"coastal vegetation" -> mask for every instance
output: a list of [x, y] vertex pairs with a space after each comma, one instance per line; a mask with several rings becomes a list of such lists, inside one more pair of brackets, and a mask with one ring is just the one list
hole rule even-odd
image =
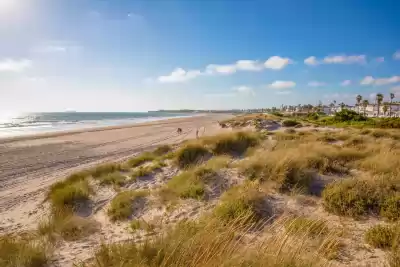
[[[399, 247], [400, 191], [400, 155], [399, 135], [389, 127], [379, 125], [396, 119], [371, 119], [353, 111], [343, 110], [328, 118], [320, 114], [292, 117], [274, 114], [250, 114], [237, 117], [222, 123], [227, 131], [218, 135], [189, 140], [175, 146], [164, 145], [152, 151], [145, 151], [122, 162], [102, 164], [70, 175], [50, 187], [45, 202], [49, 209], [48, 215], [28, 237], [13, 239], [7, 236], [0, 237], [0, 262], [13, 262], [14, 266], [45, 267], [60, 244], [72, 245], [91, 240], [106, 240], [95, 244], [93, 255], [83, 262], [75, 262], [79, 267], [127, 266], [266, 266], [284, 267], [291, 266], [326, 266], [348, 262], [354, 266], [358, 264], [357, 259], [351, 257], [351, 253], [360, 249], [368, 256], [364, 263], [374, 263], [372, 255], [380, 255], [378, 260], [390, 267], [397, 267], [400, 257]], [[121, 242], [109, 241], [107, 233], [113, 233]], [[17, 247], [14, 253], [7, 252], [11, 246]], [[35, 262], [30, 265], [20, 263]]]

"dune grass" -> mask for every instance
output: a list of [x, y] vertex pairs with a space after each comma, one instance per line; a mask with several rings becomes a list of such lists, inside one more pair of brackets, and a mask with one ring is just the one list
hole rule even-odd
[[49, 249], [45, 244], [38, 241], [32, 240], [25, 240], [19, 237], [13, 236], [6, 236], [2, 235], [4, 236], [0, 236], [0, 266], [5, 267], [43, 267], [47, 266], [50, 260], [49, 258], [50, 254]]
[[196, 144], [189, 144], [179, 149], [176, 153], [176, 161], [177, 165], [181, 168], [187, 168], [195, 165], [203, 161], [207, 158], [210, 153], [209, 152], [203, 145], [194, 143]]
[[74, 210], [77, 204], [84, 202], [88, 200], [92, 190], [87, 179], [80, 179], [76, 180], [67, 178], [67, 180], [57, 183], [51, 187], [49, 192], [48, 197], [54, 210]]
[[183, 172], [175, 176], [167, 183], [163, 193], [166, 194], [166, 190], [173, 195], [177, 196], [184, 199], [187, 198], [191, 198], [200, 200], [204, 198], [206, 193], [206, 183], [211, 179], [217, 175], [213, 169], [205, 167], [198, 167]]
[[117, 194], [112, 200], [110, 206], [108, 210], [108, 215], [112, 221], [125, 220], [130, 218], [134, 210], [136, 204], [135, 202], [141, 198], [147, 197], [148, 193], [147, 191], [139, 191], [132, 190], [128, 191], [124, 191]]
[[241, 217], [245, 217], [252, 221], [257, 221], [263, 218], [266, 218], [272, 215], [269, 207], [264, 195], [259, 191], [256, 186], [245, 184], [247, 185], [233, 187], [224, 193], [221, 198], [221, 202], [214, 210], [213, 214], [221, 221], [228, 222], [241, 219]]
[[145, 152], [136, 157], [134, 157], [128, 160], [127, 164], [131, 167], [136, 167], [141, 165], [147, 162], [152, 161], [157, 157], [156, 155], [150, 152]]
[[126, 177], [120, 173], [118, 172], [114, 172], [106, 174], [105, 174], [97, 178], [98, 181], [99, 179], [100, 185], [107, 185], [122, 186], [124, 185], [126, 181]]
[[120, 164], [114, 163], [105, 163], [107, 164], [102, 164], [98, 165], [91, 169], [89, 171], [92, 177], [95, 178], [95, 179], [108, 174], [116, 172], [122, 170], [122, 166]]
[[98, 224], [92, 220], [85, 218], [80, 217], [72, 214], [57, 214], [55, 215], [51, 215], [50, 218], [44, 220], [39, 223], [37, 231], [39, 235], [46, 237], [50, 240], [54, 240], [60, 237], [67, 241], [73, 241], [81, 239], [90, 235], [98, 231]]
[[399, 244], [400, 246], [400, 225], [377, 225], [368, 229], [365, 234], [365, 242], [376, 248], [388, 249], [389, 248], [395, 247], [396, 248]]
[[328, 234], [329, 233], [329, 229], [326, 222], [322, 220], [313, 219], [301, 216], [300, 216], [287, 221], [285, 224], [285, 229], [289, 234], [302, 235], [307, 235], [311, 237], [322, 237]]
[[249, 147], [253, 147], [257, 145], [260, 140], [260, 135], [254, 133], [248, 132], [234, 132], [236, 133], [231, 133], [218, 135], [213, 137], [209, 137], [206, 141], [206, 143], [211, 143], [211, 149], [213, 153], [217, 155], [221, 155], [225, 154], [235, 156], [241, 155], [246, 152]]
[[367, 179], [354, 178], [335, 182], [327, 186], [322, 193], [324, 207], [328, 211], [340, 215], [356, 217], [364, 216], [370, 214], [379, 214], [383, 217], [393, 221], [400, 219], [400, 209], [398, 188], [399, 186], [398, 179], [387, 179], [387, 177], [376, 177]]
[[130, 223], [130, 227], [132, 231], [143, 230], [147, 232], [153, 232], [156, 226], [142, 219], [133, 219]]
[[201, 219], [197, 222], [187, 221], [180, 222], [174, 227], [169, 228], [161, 236], [149, 239], [142, 243], [132, 241], [110, 244], [104, 244], [96, 251], [93, 262], [82, 265], [86, 267], [111, 267], [130, 266], [153, 267], [157, 266], [176, 267], [204, 267], [208, 266], [253, 267], [267, 266], [272, 267], [306, 267], [326, 266], [327, 262], [322, 256], [330, 253], [334, 249], [330, 240], [323, 240], [311, 251], [303, 245], [308, 242], [307, 237], [302, 241], [294, 240], [286, 237], [283, 232], [278, 230], [284, 222], [278, 222], [269, 226], [264, 230], [275, 234], [260, 237], [249, 244], [244, 241], [250, 227], [254, 226], [257, 231], [266, 224], [249, 224], [249, 217], [241, 217], [236, 220], [232, 220], [227, 223], [223, 223], [217, 218], [209, 218]]

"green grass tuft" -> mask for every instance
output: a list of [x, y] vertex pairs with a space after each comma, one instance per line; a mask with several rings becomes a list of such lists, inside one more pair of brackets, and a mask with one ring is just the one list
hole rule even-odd
[[[246, 185], [244, 186], [239, 186], [233, 187], [226, 192], [222, 195], [221, 202], [214, 210], [214, 215], [220, 220], [227, 222], [238, 220], [243, 217], [247, 217], [251, 221], [256, 221], [264, 217], [265, 215], [270, 216], [268, 204], [264, 200], [263, 196], [256, 188], [251, 186]], [[263, 211], [269, 213], [267, 214], [263, 214], [262, 210]]]
[[386, 249], [388, 248], [395, 247], [399, 244], [400, 238], [399, 233], [400, 235], [400, 227], [398, 226], [392, 226], [376, 225], [376, 226], [369, 228], [365, 234], [365, 241], [372, 246], [378, 248]]
[[132, 167], [136, 167], [141, 165], [147, 162], [152, 161], [156, 158], [156, 155], [150, 152], [144, 152], [138, 156], [130, 159], [131, 160], [128, 160], [127, 164]]
[[49, 262], [49, 254], [45, 245], [37, 242], [25, 240], [14, 236], [0, 236], [0, 266], [5, 267], [46, 267]]
[[218, 155], [225, 154], [234, 155], [232, 156], [244, 154], [248, 148], [256, 146], [259, 142], [259, 136], [256, 134], [248, 132], [236, 132], [238, 133], [233, 133], [215, 136], [214, 139], [214, 143], [212, 146], [212, 152]]
[[209, 151], [203, 146], [199, 144], [188, 144], [182, 148], [177, 151], [176, 156], [176, 161], [179, 167], [181, 168], [185, 168], [190, 167], [201, 162], [202, 161], [209, 155]]
[[49, 198], [51, 202], [53, 209], [60, 210], [71, 209], [73, 210], [78, 203], [88, 201], [91, 193], [91, 188], [87, 180], [82, 180], [75, 182], [71, 183], [67, 182], [61, 182], [61, 184], [57, 184], [50, 189]]
[[122, 186], [124, 185], [126, 181], [126, 177], [120, 173], [118, 172], [115, 172], [111, 173], [105, 174], [97, 178], [100, 182], [100, 185], [107, 185]]
[[111, 220], [114, 221], [121, 220], [125, 220], [129, 219], [133, 212], [135, 205], [135, 201], [148, 195], [148, 191], [135, 191], [131, 190], [133, 191], [124, 191], [117, 194], [111, 202], [110, 207], [108, 211], [108, 214]]

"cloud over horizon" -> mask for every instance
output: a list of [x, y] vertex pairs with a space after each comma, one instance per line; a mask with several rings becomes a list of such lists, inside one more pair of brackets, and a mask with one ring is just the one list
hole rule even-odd
[[182, 68], [177, 68], [168, 75], [160, 76], [157, 79], [158, 82], [163, 83], [174, 83], [185, 82], [199, 76], [212, 75], [230, 75], [235, 73], [239, 71], [253, 71], [257, 72], [266, 69], [276, 70], [280, 70], [284, 68], [288, 65], [292, 63], [292, 60], [288, 58], [284, 58], [277, 56], [272, 56], [267, 60], [263, 63], [257, 60], [239, 60], [232, 64], [223, 65], [217, 64], [210, 64], [206, 66], [204, 70], [193, 70], [187, 71]]
[[0, 60], [0, 72], [21, 72], [31, 67], [33, 63], [32, 62], [31, 60], [27, 59], [21, 59], [17, 60], [9, 58], [7, 59]]
[[360, 82], [361, 85], [374, 85], [379, 86], [391, 84], [400, 82], [400, 76], [394, 76], [386, 78], [381, 78], [375, 79], [374, 77], [370, 76], [365, 76]]

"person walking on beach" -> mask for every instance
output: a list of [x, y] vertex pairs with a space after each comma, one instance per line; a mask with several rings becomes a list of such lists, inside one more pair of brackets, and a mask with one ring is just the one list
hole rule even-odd
[[199, 131], [197, 127], [196, 134], [196, 139], [198, 139], [199, 135], [198, 137]]

